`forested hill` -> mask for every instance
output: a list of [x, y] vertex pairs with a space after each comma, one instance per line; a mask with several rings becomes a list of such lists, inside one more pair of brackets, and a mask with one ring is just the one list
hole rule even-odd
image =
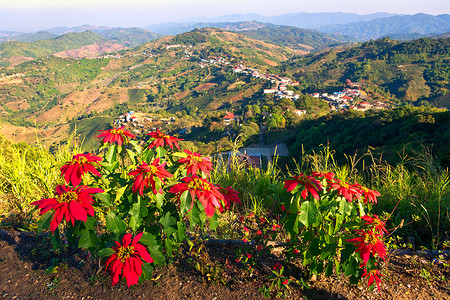
[[251, 38], [262, 40], [268, 42], [290, 47], [294, 49], [299, 49], [309, 51], [326, 46], [341, 44], [356, 41], [356, 39], [346, 36], [334, 34], [327, 34], [317, 31], [289, 26], [279, 26], [275, 27], [265, 27], [254, 30], [247, 30], [240, 33]]
[[426, 105], [430, 103], [437, 107], [445, 107], [450, 108], [449, 80], [450, 68], [450, 38], [437, 39], [423, 38], [413, 41], [401, 42], [384, 38], [379, 40], [366, 42], [358, 46], [331, 49], [320, 53], [299, 57], [286, 62], [278, 68], [282, 71], [295, 77], [300, 83], [299, 89], [305, 92], [333, 91], [337, 87], [342, 86], [347, 78], [354, 82], [363, 82], [364, 88], [370, 98], [400, 104], [409, 103]]
[[81, 33], [69, 33], [53, 38], [31, 42], [5, 42], [0, 44], [0, 59], [18, 56], [32, 57], [35, 58], [40, 56], [49, 55], [57, 52], [80, 48], [87, 45], [107, 42], [108, 40], [93, 32], [89, 31], [86, 31]]
[[386, 36], [404, 34], [416, 34], [422, 36], [434, 35], [449, 32], [450, 30], [450, 15], [444, 14], [435, 16], [422, 13], [412, 15], [392, 16], [385, 18], [380, 18], [368, 21], [351, 23], [347, 24], [332, 25], [320, 27], [321, 31], [329, 33], [336, 33], [351, 36], [362, 40], [377, 39]]
[[338, 157], [342, 158], [344, 154], [351, 155], [357, 152], [361, 155], [369, 150], [377, 157], [380, 155], [391, 163], [400, 160], [399, 154], [406, 150], [405, 153], [422, 152], [424, 147], [438, 157], [444, 167], [450, 167], [450, 111], [420, 107], [416, 108], [409, 106], [405, 106], [391, 110], [362, 112], [358, 111], [350, 111], [344, 114], [332, 114], [313, 120], [303, 122], [297, 127], [296, 136], [291, 142], [291, 153], [300, 153], [303, 145], [304, 149], [309, 149], [316, 152], [321, 150], [320, 145], [329, 145], [331, 149], [336, 150]]

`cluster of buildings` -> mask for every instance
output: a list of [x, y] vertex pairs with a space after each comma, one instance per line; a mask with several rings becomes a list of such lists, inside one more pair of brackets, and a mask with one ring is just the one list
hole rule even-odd
[[358, 102], [354, 99], [356, 98], [365, 99], [366, 97], [362, 95], [361, 90], [354, 85], [353, 84], [352, 88], [345, 88], [339, 92], [335, 92], [331, 94], [325, 93], [314, 93], [309, 96], [316, 98], [320, 98], [329, 103], [330, 107], [330, 111], [339, 111], [353, 109], [353, 110], [366, 111], [370, 109], [382, 109], [386, 108], [386, 104], [382, 102], [378, 101], [371, 103], [366, 101]]
[[120, 116], [113, 123], [118, 126], [130, 126], [136, 128], [131, 130], [133, 134], [140, 134], [142, 130], [156, 130], [159, 124], [157, 123], [164, 124], [169, 124], [175, 121], [176, 119], [175, 117], [163, 118], [157, 118], [157, 117], [142, 113], [137, 113], [133, 111], [130, 111]]
[[263, 92], [265, 94], [273, 94], [280, 98], [286, 98], [296, 100], [301, 96], [293, 92], [295, 91], [288, 90], [286, 86], [294, 86], [300, 83], [297, 81], [293, 81], [292, 79], [284, 77], [274, 74], [264, 74], [260, 73], [257, 69], [247, 67], [241, 64], [240, 64], [233, 67], [233, 73], [241, 73], [251, 75], [252, 77], [259, 78], [272, 82], [276, 86], [271, 89], [264, 89]]

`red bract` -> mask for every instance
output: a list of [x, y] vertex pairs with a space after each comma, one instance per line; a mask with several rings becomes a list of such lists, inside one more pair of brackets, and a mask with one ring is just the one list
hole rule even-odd
[[71, 183], [74, 187], [81, 183], [83, 174], [90, 173], [95, 175], [101, 177], [101, 175], [96, 168], [99, 166], [99, 162], [102, 161], [102, 158], [89, 153], [87, 154], [78, 154], [73, 156], [72, 161], [68, 162], [60, 168], [62, 175], [67, 183]]
[[360, 235], [360, 237], [346, 240], [346, 241], [354, 243], [357, 248], [356, 251], [360, 253], [360, 258], [364, 261], [364, 265], [366, 265], [370, 257], [371, 252], [374, 257], [377, 253], [384, 260], [386, 256], [386, 252], [385, 247], [383, 243], [379, 238], [382, 234], [375, 234], [371, 231], [356, 230]]
[[168, 145], [172, 150], [174, 145], [178, 149], [180, 149], [178, 143], [181, 139], [167, 135], [163, 134], [158, 129], [154, 132], [147, 133], [154, 139], [149, 146], [149, 148], [158, 147], [164, 147], [164, 145]]
[[71, 188], [64, 185], [57, 185], [55, 193], [56, 198], [50, 198], [32, 202], [31, 205], [37, 205], [40, 210], [40, 216], [50, 210], [55, 210], [53, 218], [50, 225], [50, 229], [53, 233], [64, 218], [68, 222], [70, 221], [74, 227], [75, 220], [79, 220], [85, 222], [87, 221], [87, 216], [94, 216], [94, 210], [92, 206], [93, 200], [91, 194], [100, 193], [105, 192], [99, 188], [90, 188], [86, 186], [78, 186], [75, 188]]
[[102, 133], [96, 137], [101, 138], [103, 137], [102, 143], [110, 143], [112, 144], [117, 143], [120, 147], [120, 145], [128, 143], [128, 137], [129, 139], [133, 139], [136, 137], [132, 133], [128, 131], [123, 129], [125, 127], [123, 126], [121, 127], [116, 129], [104, 130], [98, 130], [103, 132]]
[[377, 196], [381, 196], [382, 195], [378, 192], [374, 190], [371, 190], [359, 184], [357, 184], [353, 186], [357, 189], [359, 189], [359, 193], [364, 196], [364, 203], [370, 202], [373, 203], [377, 203]]
[[162, 188], [158, 190], [156, 188], [156, 183], [154, 177], [160, 178], [162, 184], [164, 184], [164, 179], [172, 177], [172, 174], [167, 171], [164, 167], [166, 163], [159, 164], [160, 160], [161, 159], [157, 158], [149, 165], [145, 162], [136, 169], [128, 173], [129, 176], [135, 177], [132, 189], [133, 193], [139, 192], [140, 195], [143, 195], [143, 190], [149, 186], [149, 182], [151, 184], [153, 193], [156, 195], [158, 193], [163, 193]]
[[129, 233], [124, 235], [122, 240], [122, 244], [116, 241], [115, 242], [117, 246], [111, 248], [117, 252], [110, 256], [106, 262], [106, 269], [110, 269], [111, 273], [112, 284], [114, 285], [118, 283], [120, 275], [126, 279], [128, 287], [138, 283], [139, 278], [142, 273], [143, 260], [151, 264], [153, 260], [144, 245], [138, 243], [143, 233], [136, 235], [132, 241], [131, 239], [133, 234]]
[[316, 200], [320, 199], [318, 192], [322, 190], [322, 186], [320, 182], [316, 180], [313, 176], [308, 176], [303, 174], [303, 173], [298, 176], [293, 176], [294, 179], [284, 180], [285, 183], [284, 188], [286, 188], [288, 192], [292, 191], [296, 188], [298, 184], [302, 185], [306, 188], [302, 191], [301, 196], [306, 200], [309, 192]]
[[374, 217], [371, 217], [367, 215], [366, 215], [362, 217], [361, 218], [366, 221], [365, 225], [369, 225], [373, 228], [374, 228], [374, 233], [384, 235], [382, 234], [387, 233], [387, 231], [385, 227], [385, 222], [381, 221], [377, 215], [374, 215]]
[[219, 190], [219, 191], [223, 196], [223, 206], [221, 206], [220, 211], [222, 212], [230, 209], [231, 205], [231, 203], [238, 203], [240, 204], [241, 202], [238, 196], [238, 192], [232, 189], [231, 186], [226, 188], [219, 186], [221, 185], [216, 185], [216, 186]]
[[194, 199], [197, 198], [201, 202], [205, 209], [206, 214], [209, 216], [214, 216], [215, 208], [222, 209], [224, 208], [220, 202], [225, 202], [224, 196], [219, 192], [218, 188], [211, 183], [204, 179], [196, 176], [186, 177], [182, 179], [182, 183], [175, 184], [169, 191], [170, 192], [178, 195], [179, 196], [186, 191], [190, 193], [192, 200], [191, 209], [194, 204]]
[[182, 164], [186, 164], [187, 174], [197, 175], [197, 173], [199, 169], [205, 174], [209, 177], [210, 175], [210, 170], [212, 170], [213, 166], [211, 161], [209, 157], [203, 157], [198, 153], [194, 153], [190, 151], [185, 149], [186, 150], [182, 150], [189, 156], [186, 158], [182, 158], [177, 161]]
[[313, 172], [312, 175], [313, 177], [318, 178], [324, 178], [328, 180], [333, 180], [335, 178], [335, 174], [331, 172], [326, 172], [328, 173], [322, 172]]
[[367, 269], [364, 269], [364, 271], [362, 275], [362, 278], [369, 277], [368, 284], [369, 288], [374, 282], [375, 280], [378, 290], [379, 292], [380, 290], [380, 284], [382, 281], [380, 278], [380, 276], [384, 276], [380, 273], [380, 271], [376, 269], [369, 272], [367, 272]]
[[361, 194], [358, 189], [353, 186], [341, 181], [340, 180], [335, 178], [333, 181], [328, 181], [328, 183], [330, 187], [328, 190], [334, 190], [338, 191], [338, 194], [341, 195], [350, 202], [352, 202], [354, 198], [355, 199], [360, 197], [362, 195]]
[[275, 263], [273, 267], [275, 270], [280, 270], [284, 267], [279, 263]]

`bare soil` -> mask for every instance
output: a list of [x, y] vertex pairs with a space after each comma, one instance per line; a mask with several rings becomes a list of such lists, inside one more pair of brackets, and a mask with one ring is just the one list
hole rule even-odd
[[[219, 267], [217, 272], [208, 277], [201, 274], [194, 266], [192, 253], [183, 248], [176, 259], [168, 266], [156, 268], [153, 279], [129, 288], [123, 280], [113, 287], [110, 282], [109, 274], [99, 266], [99, 261], [87, 252], [73, 249], [67, 246], [54, 251], [47, 236], [12, 230], [0, 231], [0, 296], [5, 299], [228, 299], [264, 299], [264, 294], [258, 289], [269, 284], [271, 271], [267, 268], [279, 259], [273, 255], [269, 255], [255, 265], [251, 275], [241, 263], [235, 261], [236, 246], [206, 246], [207, 257]], [[344, 276], [335, 276], [328, 278], [317, 278], [308, 282], [309, 287], [297, 284], [301, 278], [301, 269], [293, 265], [287, 265], [287, 273], [293, 281], [282, 297], [291, 299], [450, 299], [449, 267], [444, 266], [450, 260], [432, 260], [416, 256], [392, 256], [385, 265], [383, 282], [380, 291], [369, 291], [366, 281], [362, 281], [358, 286], [350, 285]], [[276, 292], [265, 296], [269, 298], [276, 298]]]

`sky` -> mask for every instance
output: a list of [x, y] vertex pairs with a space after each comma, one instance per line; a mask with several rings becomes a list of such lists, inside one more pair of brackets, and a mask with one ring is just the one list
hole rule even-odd
[[346, 0], [250, 0], [119, 0], [0, 0], [0, 31], [23, 31], [28, 32], [47, 29], [62, 26], [72, 27], [86, 24], [116, 27], [140, 27], [155, 24], [180, 21], [197, 17], [214, 17], [229, 14], [255, 13], [267, 16], [300, 12], [343, 12], [363, 14], [382, 12], [405, 14], [425, 13], [434, 15], [441, 14], [450, 14], [450, 4], [449, 0]]

